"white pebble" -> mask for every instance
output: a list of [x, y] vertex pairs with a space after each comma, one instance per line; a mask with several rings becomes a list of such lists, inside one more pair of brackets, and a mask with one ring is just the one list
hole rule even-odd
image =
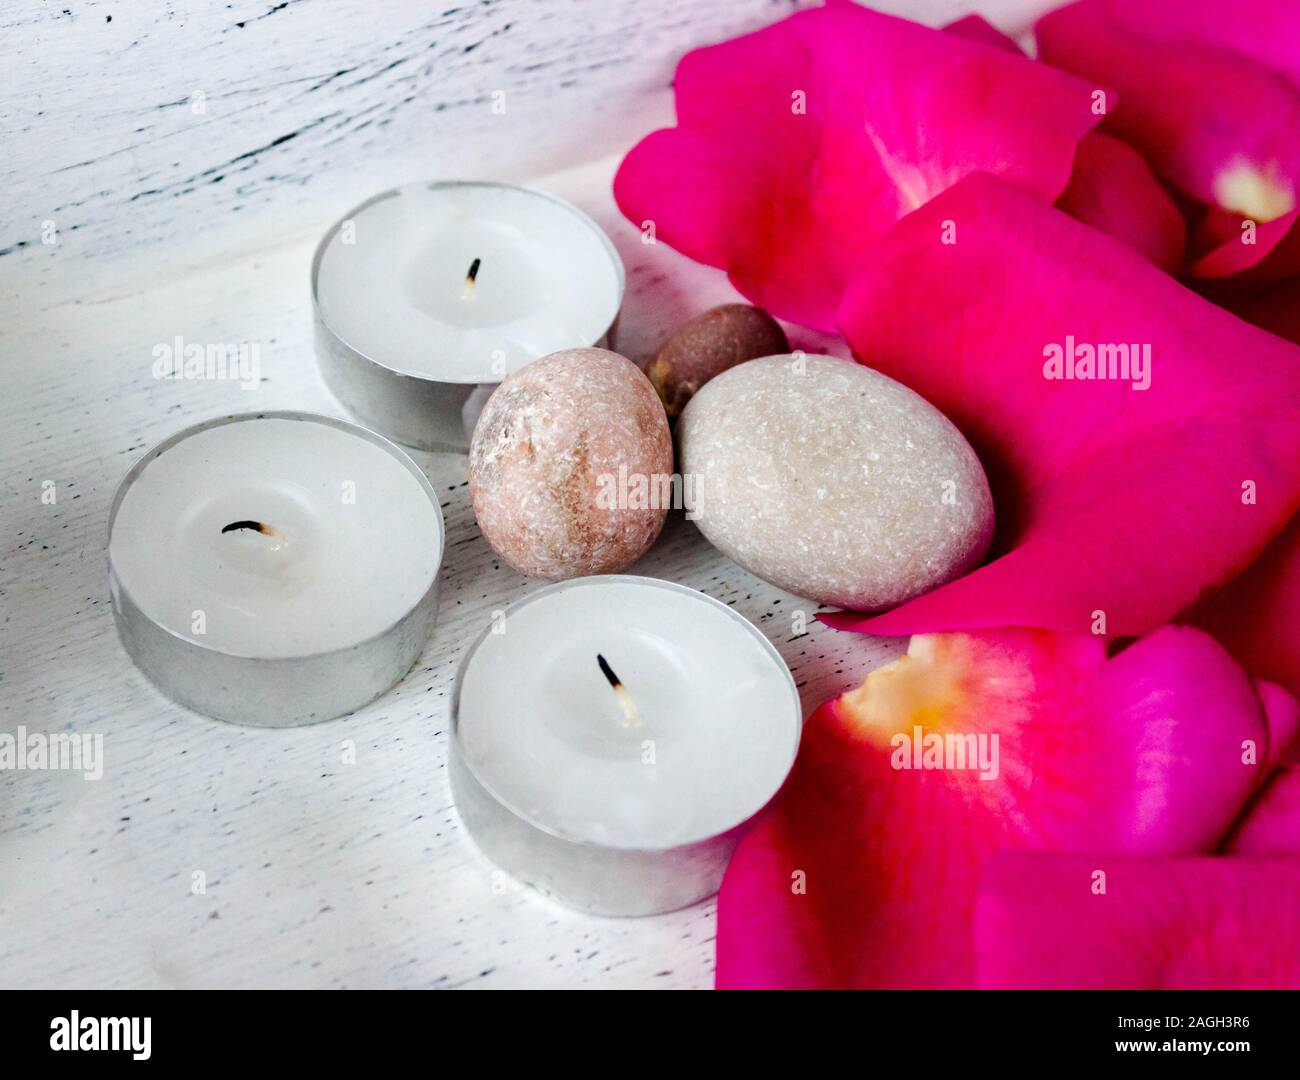
[[677, 430], [683, 474], [696, 478], [695, 522], [709, 540], [737, 563], [774, 585], [819, 602], [857, 610], [879, 610], [899, 604], [966, 573], [980, 562], [993, 536], [994, 509], [984, 469], [967, 441], [943, 414], [907, 387], [865, 366], [837, 358], [776, 356], [753, 360], [723, 372], [700, 388], [684, 410]]

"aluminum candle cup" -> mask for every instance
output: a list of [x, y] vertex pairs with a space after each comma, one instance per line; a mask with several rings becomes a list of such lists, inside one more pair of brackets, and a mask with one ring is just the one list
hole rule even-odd
[[366, 423], [409, 446], [434, 450], [466, 451], [479, 412], [495, 385], [517, 368], [559, 349], [606, 344], [624, 295], [624, 268], [610, 240], [588, 216], [562, 200], [538, 191], [495, 183], [441, 182], [413, 185], [385, 192], [358, 206], [327, 232], [317, 249], [311, 270], [319, 369], [335, 396]]
[[245, 725], [288, 726], [325, 720], [355, 710], [387, 690], [410, 669], [429, 637], [437, 611], [437, 580], [444, 547], [443, 517], [432, 485], [404, 452], [371, 431], [338, 419], [296, 411], [225, 416], [181, 431], [152, 449], [127, 474], [116, 494], [109, 517], [108, 563], [115, 620], [125, 649], [145, 675], [168, 696], [199, 713]]
[[741, 829], [775, 794], [793, 765], [801, 731], [801, 708], [793, 679], [777, 651], [755, 627], [726, 605], [686, 587], [650, 578], [614, 575], [580, 578], [543, 588], [515, 604], [483, 631], [461, 660], [454, 693], [449, 768], [453, 797], [466, 829], [489, 859], [527, 883], [575, 908], [601, 915], [649, 915], [681, 908], [715, 893]]

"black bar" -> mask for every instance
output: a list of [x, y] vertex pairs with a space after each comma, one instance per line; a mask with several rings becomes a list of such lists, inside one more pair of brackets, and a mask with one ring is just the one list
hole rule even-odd
[[[630, 1003], [588, 998], [578, 1011], [569, 1006], [560, 1017], [534, 1001], [504, 1001], [499, 996], [474, 1003], [473, 1027], [456, 1024], [456, 1002], [415, 993], [274, 991], [266, 992], [49, 992], [6, 993], [0, 1011], [0, 1037], [8, 1076], [24, 1065], [113, 1063], [134, 1068], [245, 1065], [274, 1062], [332, 1070], [415, 1053], [430, 1071], [466, 1060], [499, 1061], [496, 1031], [506, 1044], [586, 1058], [603, 1042], [631, 1040], [649, 1060], [678, 1061], [683, 1039], [714, 1044], [723, 1061], [744, 1052], [808, 1054], [809, 1069], [839, 1042], [849, 1047], [856, 1072], [930, 1070], [935, 1064], [1067, 1066], [1127, 1061], [1182, 1066], [1200, 1059], [1218, 1068], [1294, 1061], [1296, 996], [1288, 992], [876, 992], [832, 1004], [807, 996], [807, 1017], [788, 999], [781, 1001], [782, 1024], [733, 1023], [738, 1010], [762, 1012], [774, 1005], [752, 994], [742, 1004], [732, 995], [695, 996], [687, 1010], [668, 999]], [[76, 1010], [80, 1040], [117, 1036], [124, 1049], [57, 1049]], [[135, 1018], [136, 1026], [98, 1024], [99, 1018]], [[469, 1041], [457, 1049], [457, 1032]]]

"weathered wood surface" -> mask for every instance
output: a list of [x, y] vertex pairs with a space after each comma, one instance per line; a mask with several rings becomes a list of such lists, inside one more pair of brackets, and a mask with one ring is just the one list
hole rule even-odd
[[[213, 251], [258, 248], [400, 182], [437, 178], [536, 176], [611, 153], [671, 116], [668, 88], [676, 61], [684, 51], [775, 21], [810, 0], [728, 0], [724, 3], [612, 0], [424, 0], [18, 0], [0, 7], [0, 134], [0, 292], [84, 293], [92, 270], [167, 275], [198, 264]], [[1052, 0], [883, 0], [874, 6], [937, 25], [982, 6], [1005, 26], [1020, 26]]]

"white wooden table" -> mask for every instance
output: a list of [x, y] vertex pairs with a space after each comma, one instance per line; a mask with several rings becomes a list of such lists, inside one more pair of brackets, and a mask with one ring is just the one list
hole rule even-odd
[[[449, 693], [458, 656], [492, 612], [537, 586], [499, 563], [480, 536], [469, 505], [463, 456], [415, 454], [441, 495], [448, 536], [439, 620], [432, 643], [409, 676], [382, 699], [348, 718], [292, 730], [244, 729], [205, 719], [169, 703], [135, 670], [116, 639], [105, 581], [105, 522], [111, 496], [125, 469], [156, 441], [195, 420], [235, 410], [297, 408], [346, 415], [318, 377], [312, 351], [307, 267], [324, 219], [271, 251], [227, 257], [143, 287], [109, 279], [90, 293], [0, 312], [3, 397], [0, 401], [0, 730], [102, 732], [106, 770], [98, 782], [65, 772], [0, 772], [0, 986], [154, 987], [708, 987], [713, 977], [715, 910], [712, 901], [660, 918], [617, 920], [582, 917], [499, 875], [465, 837], [449, 795], [445, 769]], [[680, 514], [634, 571], [684, 582], [732, 605], [764, 630], [789, 663], [808, 710], [899, 651], [901, 644], [831, 631], [811, 620], [812, 605], [764, 584], [715, 552]], [[613, 236], [627, 264], [629, 287], [617, 345], [640, 361], [684, 318], [735, 295], [720, 273], [690, 263], [661, 244], [649, 246], [617, 212], [608, 188], [616, 157], [537, 182], [583, 205]], [[153, 346], [180, 333], [193, 342], [260, 342], [263, 382], [251, 392], [232, 383], [159, 381], [151, 373]], [[844, 346], [792, 330], [795, 344], [810, 351]], [[56, 485], [54, 506], [40, 500], [47, 479]], [[344, 764], [343, 741], [354, 740], [356, 763]], [[798, 610], [809, 618], [806, 634], [793, 631]]]

